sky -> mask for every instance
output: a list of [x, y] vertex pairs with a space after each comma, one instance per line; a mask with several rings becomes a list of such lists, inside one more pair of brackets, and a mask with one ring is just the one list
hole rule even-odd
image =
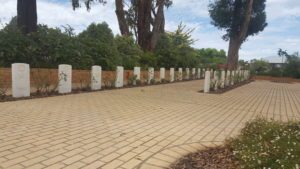
[[[267, 0], [266, 7], [268, 27], [262, 32], [255, 36], [249, 37], [247, 41], [243, 44], [240, 53], [240, 58], [245, 60], [258, 59], [270, 56], [276, 56], [279, 48], [286, 50], [290, 53], [300, 52], [300, 0]], [[51, 27], [59, 27], [69, 25], [74, 28], [76, 33], [78, 33], [87, 28], [90, 23], [100, 23], [104, 21], [108, 23], [115, 34], [119, 34], [119, 29], [114, 7], [114, 0], [108, 0], [108, 3], [104, 6], [98, 3], [93, 4], [92, 8], [89, 12], [83, 7], [74, 11], [71, 6], [70, 0], [37, 0], [38, 18], [38, 22], [42, 24], [46, 24]], [[198, 40], [192, 46], [196, 48], [209, 48], [224, 49], [226, 52], [228, 48], [228, 42], [222, 40], [223, 31], [218, 29], [211, 25], [211, 20], [208, 13], [208, 5], [210, 0], [173, 0], [173, 5], [166, 10], [166, 31], [174, 31], [181, 22], [189, 28], [195, 28], [191, 38]], [[0, 29], [8, 23], [12, 17], [16, 15], [16, 6], [17, 0], [0, 0]]]

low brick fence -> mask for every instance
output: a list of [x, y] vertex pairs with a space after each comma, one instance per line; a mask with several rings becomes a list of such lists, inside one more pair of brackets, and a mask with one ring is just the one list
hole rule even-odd
[[279, 77], [263, 76], [252, 76], [252, 79], [255, 80], [266, 80], [276, 82], [287, 83], [291, 83], [295, 82], [300, 83], [300, 79], [289, 78], [283, 77]]

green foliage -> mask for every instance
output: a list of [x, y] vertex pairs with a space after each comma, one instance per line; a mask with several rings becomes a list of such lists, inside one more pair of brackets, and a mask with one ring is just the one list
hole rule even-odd
[[263, 119], [257, 119], [254, 121], [246, 124], [246, 127], [242, 130], [240, 135], [236, 138], [230, 140], [230, 146], [233, 151], [235, 156], [239, 162], [241, 168], [285, 168], [292, 169], [297, 167], [295, 166], [300, 164], [300, 122], [290, 122], [286, 123], [273, 121], [269, 122]]
[[284, 67], [284, 71], [283, 74], [285, 77], [300, 78], [300, 58], [298, 53], [296, 53], [292, 55], [286, 55], [287, 59], [287, 63]]
[[[212, 19], [212, 24], [220, 29], [224, 29], [227, 33], [222, 38], [227, 41], [231, 37], [238, 35], [240, 30], [241, 30], [244, 22], [245, 15], [244, 15], [247, 5], [247, 1], [237, 0], [218, 0], [212, 1], [209, 5], [209, 12]], [[266, 17], [265, 6], [266, 0], [253, 0], [253, 3], [251, 17], [246, 37], [255, 35], [264, 30], [267, 25], [266, 21]]]
[[270, 64], [267, 62], [263, 60], [259, 60], [253, 59], [255, 60], [251, 60], [250, 66], [250, 70], [252, 74], [261, 75], [267, 75], [268, 73], [271, 69]]
[[194, 49], [191, 45], [196, 41], [191, 38], [192, 29], [188, 29], [180, 23], [177, 30], [173, 32], [167, 32], [160, 36], [157, 47], [154, 52], [143, 52], [133, 37], [114, 35], [109, 27], [105, 22], [98, 24], [92, 23], [87, 29], [76, 35], [71, 27], [67, 26], [63, 30], [58, 28], [50, 28], [45, 25], [38, 25], [38, 31], [24, 36], [17, 28], [15, 17], [11, 22], [4, 27], [0, 32], [0, 67], [10, 67], [12, 63], [20, 62], [21, 63], [27, 63], [34, 68], [56, 68], [60, 64], [68, 64], [72, 65], [73, 69], [89, 69], [94, 65], [98, 65], [102, 66], [103, 70], [115, 70], [116, 66], [121, 65], [130, 70], [135, 66], [140, 66], [144, 69], [151, 67], [157, 68], [164, 67], [168, 69], [172, 67], [191, 67], [199, 67], [206, 63], [209, 64], [214, 63], [221, 64], [225, 64], [226, 58], [225, 51], [213, 49]]

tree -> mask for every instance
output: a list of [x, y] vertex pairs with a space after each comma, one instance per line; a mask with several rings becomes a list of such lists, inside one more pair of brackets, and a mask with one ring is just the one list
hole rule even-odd
[[[118, 19], [119, 27], [121, 34], [127, 36], [134, 35], [137, 41], [141, 48], [145, 51], [153, 51], [157, 44], [160, 35], [164, 33], [165, 25], [164, 8], [172, 5], [172, 0], [130, 0], [128, 3], [128, 9], [125, 11], [124, 6], [125, 0], [115, 0], [116, 10], [116, 14]], [[86, 0], [85, 3], [87, 9], [90, 9], [91, 2], [98, 1], [101, 3], [106, 3], [106, 0]], [[72, 0], [72, 5], [74, 9], [80, 7], [80, 0]]]
[[267, 62], [263, 60], [259, 60], [253, 59], [255, 60], [251, 60], [250, 65], [250, 70], [252, 74], [261, 75], [266, 75], [271, 69], [270, 64]]
[[22, 33], [26, 34], [37, 31], [37, 11], [36, 0], [18, 0], [17, 3], [17, 23], [18, 27], [22, 32]]
[[266, 0], [215, 0], [209, 4], [209, 12], [212, 19], [212, 24], [218, 28], [226, 31], [226, 33], [223, 37], [224, 41], [229, 41], [229, 45], [228, 54], [227, 64], [234, 69], [236, 69], [238, 65], [239, 50], [243, 42], [247, 41], [247, 37], [255, 35], [264, 30], [267, 25], [266, 20], [265, 4]]

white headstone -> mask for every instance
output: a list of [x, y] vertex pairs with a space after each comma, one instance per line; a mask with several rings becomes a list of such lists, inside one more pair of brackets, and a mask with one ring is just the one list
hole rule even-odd
[[227, 69], [226, 74], [225, 86], [229, 86], [230, 85], [232, 80], [233, 80], [233, 77], [231, 76], [231, 72], [232, 71], [228, 70]]
[[236, 76], [235, 72], [237, 71], [231, 71], [231, 78], [232, 76], [230, 83], [230, 85], [234, 85], [235, 83]]
[[221, 72], [221, 86], [219, 87], [224, 88], [225, 86], [225, 79], [226, 81], [225, 76], [225, 72], [223, 69]]
[[58, 89], [59, 93], [63, 94], [66, 93], [70, 93], [72, 90], [72, 66], [70, 65], [63, 64], [59, 65], [59, 70], [58, 74], [59, 80], [59, 84]]
[[189, 79], [190, 77], [190, 72], [189, 68], [186, 68], [186, 74], [185, 79]]
[[164, 78], [165, 81], [165, 68], [160, 68], [160, 80], [161, 82]]
[[148, 84], [151, 84], [151, 81], [154, 80], [154, 68], [150, 67], [148, 69]]
[[197, 71], [197, 78], [200, 79], [201, 77], [201, 68], [198, 68]]
[[205, 73], [204, 88], [204, 93], [209, 93], [210, 89], [210, 84], [211, 74], [210, 76], [211, 71], [206, 71]]
[[115, 86], [116, 88], [120, 88], [123, 87], [124, 81], [124, 67], [120, 66], [117, 66], [116, 71], [116, 77]]
[[22, 97], [29, 97], [30, 95], [30, 69], [29, 64], [19, 63], [15, 63], [13, 64], [12, 65], [12, 93], [13, 97], [17, 98]]
[[196, 77], [196, 69], [194, 68], [192, 68], [192, 78], [195, 79]]
[[174, 82], [175, 73], [175, 69], [174, 68], [170, 68], [170, 82]]
[[215, 70], [214, 73], [214, 78], [215, 84], [214, 89], [215, 91], [218, 90], [219, 76], [218, 77], [219, 71]]
[[178, 80], [182, 81], [183, 77], [183, 72], [182, 68], [179, 68], [178, 71]]
[[141, 72], [141, 68], [139, 67], [134, 67], [134, 76], [136, 77], [134, 81], [133, 80], [133, 85], [136, 85], [136, 81], [139, 80], [140, 80]]
[[134, 67], [134, 76], [136, 76], [136, 80], [140, 80], [141, 72], [141, 68], [139, 67]]
[[92, 66], [91, 81], [91, 89], [94, 90], [100, 90], [101, 88], [102, 80], [101, 82], [102, 78], [102, 70], [101, 66]]
[[211, 78], [213, 78], [214, 74], [214, 70], [212, 69], [211, 68], [210, 73]]
[[205, 75], [206, 70], [204, 69], [202, 69], [201, 76], [202, 79], [203, 77], [204, 79]]

